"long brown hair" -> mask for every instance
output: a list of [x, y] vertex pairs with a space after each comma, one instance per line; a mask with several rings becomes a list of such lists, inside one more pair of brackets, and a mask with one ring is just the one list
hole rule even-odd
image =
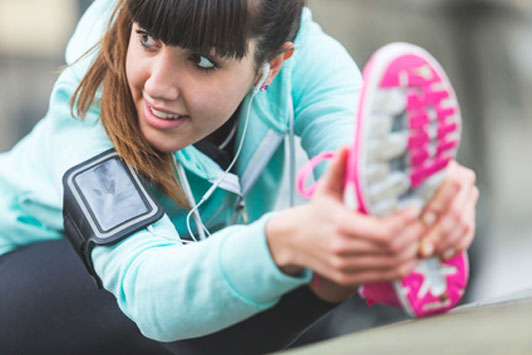
[[[139, 127], [136, 110], [128, 84], [125, 67], [127, 51], [132, 24], [136, 22], [153, 37], [168, 45], [178, 46], [202, 53], [209, 52], [213, 49], [217, 55], [238, 58], [243, 58], [247, 54], [249, 39], [257, 39], [255, 59], [258, 68], [260, 63], [270, 60], [277, 55], [282, 44], [287, 41], [293, 41], [299, 28], [301, 12], [305, 0], [123, 0], [119, 0], [111, 18], [108, 30], [101, 41], [99, 53], [73, 95], [71, 105], [79, 117], [84, 117], [93, 104], [97, 104], [96, 97], [101, 88], [100, 118], [106, 132], [119, 155], [133, 168], [152, 182], [163, 192], [181, 206], [188, 206], [183, 191], [175, 176], [172, 154], [160, 152], [151, 146], [144, 137]], [[248, 1], [258, 5], [248, 7]]]

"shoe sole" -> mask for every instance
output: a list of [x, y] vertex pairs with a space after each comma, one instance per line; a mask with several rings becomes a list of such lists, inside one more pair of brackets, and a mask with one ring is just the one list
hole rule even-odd
[[[374, 54], [363, 71], [364, 83], [360, 98], [353, 146], [348, 159], [344, 196], [345, 205], [362, 213], [385, 217], [409, 206], [425, 207], [443, 182], [448, 163], [455, 158], [459, 143], [461, 128], [460, 112], [455, 93], [445, 73], [437, 61], [427, 52], [421, 48], [407, 43], [393, 43], [382, 48]], [[468, 273], [467, 255], [463, 253], [452, 259], [443, 261], [438, 258], [423, 260], [409, 276], [391, 283], [380, 283], [364, 285], [359, 293], [378, 302], [393, 305], [400, 305], [410, 316], [419, 317], [447, 311], [455, 306], [462, 296], [467, 283]], [[396, 298], [389, 293], [392, 289]]]

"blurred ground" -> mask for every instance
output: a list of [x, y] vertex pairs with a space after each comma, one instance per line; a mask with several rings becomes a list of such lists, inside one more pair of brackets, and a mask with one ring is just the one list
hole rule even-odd
[[530, 354], [532, 350], [532, 339], [529, 334], [529, 330], [532, 326], [532, 293], [530, 289], [505, 299], [458, 308], [447, 314], [440, 316], [408, 321], [341, 337], [321, 343], [284, 352], [288, 355], [349, 354], [496, 354]]

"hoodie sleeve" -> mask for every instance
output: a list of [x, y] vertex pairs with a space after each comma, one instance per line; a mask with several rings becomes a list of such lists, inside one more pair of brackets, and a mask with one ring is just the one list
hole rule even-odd
[[272, 215], [266, 215], [251, 225], [228, 227], [214, 234], [205, 241], [181, 246], [169, 220], [165, 217], [153, 225], [153, 233], [144, 229], [116, 245], [108, 247], [95, 247], [92, 256], [97, 274], [101, 277], [105, 288], [114, 294], [122, 311], [134, 320], [144, 335], [155, 340], [167, 342], [197, 337], [215, 332], [237, 323], [273, 306], [279, 301], [282, 295], [310, 281], [310, 271], [298, 277], [291, 277], [282, 273], [273, 262], [267, 244], [264, 232], [265, 224]]

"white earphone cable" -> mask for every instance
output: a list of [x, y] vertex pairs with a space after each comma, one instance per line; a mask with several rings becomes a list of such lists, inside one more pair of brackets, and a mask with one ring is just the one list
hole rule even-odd
[[182, 166], [178, 163], [178, 173], [180, 174], [180, 178], [188, 187], [190, 197], [189, 200], [193, 206], [187, 215], [186, 222], [188, 231], [192, 238], [194, 238], [190, 224], [190, 219], [193, 214], [196, 222], [199, 235], [201, 240], [205, 239], [204, 231], [210, 236], [208, 229], [204, 226], [199, 213], [199, 208], [212, 194], [231, 170], [236, 162], [241, 152], [247, 131], [252, 104], [255, 97], [262, 87], [267, 79], [270, 71], [270, 64], [265, 62], [262, 75], [259, 81], [255, 86], [248, 104], [244, 126], [241, 139], [240, 140], [238, 148], [233, 159], [230, 164], [221, 175], [206, 192], [197, 204], [195, 203]]

